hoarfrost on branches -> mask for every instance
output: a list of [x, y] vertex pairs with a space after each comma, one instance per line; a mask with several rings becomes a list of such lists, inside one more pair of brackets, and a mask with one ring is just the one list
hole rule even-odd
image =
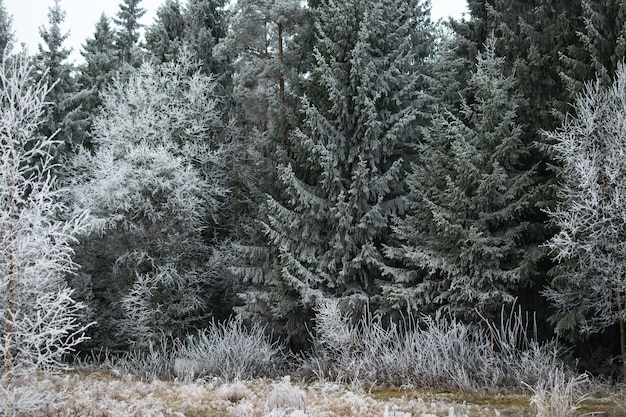
[[72, 246], [76, 236], [86, 229], [86, 213], [72, 212], [63, 202], [62, 196], [67, 190], [59, 187], [52, 171], [54, 167], [52, 152], [59, 143], [52, 137], [39, 137], [37, 133], [46, 109], [46, 96], [51, 88], [44, 82], [33, 81], [33, 66], [25, 55], [13, 57], [4, 56], [0, 70], [0, 284], [2, 290], [0, 301], [0, 352], [3, 366], [0, 382], [6, 394], [2, 400], [5, 410], [18, 405], [13, 382], [38, 370], [52, 370], [64, 367], [63, 356], [73, 351], [85, 338], [81, 312], [83, 305], [72, 300], [72, 291], [65, 282], [65, 277], [76, 270], [77, 266], [72, 260]]

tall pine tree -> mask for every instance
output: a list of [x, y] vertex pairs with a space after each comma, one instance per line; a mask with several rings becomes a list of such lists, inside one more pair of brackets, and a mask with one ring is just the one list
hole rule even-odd
[[401, 0], [353, 0], [338, 2], [330, 0], [321, 2], [317, 16], [316, 78], [321, 98], [314, 101], [303, 99], [302, 106], [305, 122], [289, 138], [291, 161], [278, 167], [278, 174], [284, 188], [283, 194], [267, 199], [265, 230], [268, 243], [279, 259], [273, 273], [266, 275], [264, 285], [253, 288], [244, 295], [249, 307], [264, 311], [283, 324], [289, 336], [302, 335], [305, 330], [302, 318], [310, 317], [316, 301], [327, 297], [340, 299], [345, 308], [359, 312], [364, 303], [379, 301], [384, 265], [382, 245], [389, 237], [391, 215], [403, 211], [401, 201], [403, 166], [400, 156], [406, 149], [406, 141], [414, 137], [414, 123], [418, 110], [414, 104], [420, 82], [419, 65], [426, 57], [416, 55], [411, 41], [416, 32], [428, 30], [429, 17], [421, 2]]
[[114, 23], [118, 26], [116, 44], [121, 62], [137, 67], [141, 64], [141, 52], [139, 43], [140, 35], [140, 30], [143, 26], [139, 21], [147, 11], [139, 6], [142, 0], [123, 0], [119, 6], [119, 10], [114, 19]]
[[183, 12], [179, 0], [167, 0], [157, 11], [157, 16], [153, 24], [147, 28], [145, 37], [146, 39], [146, 48], [158, 62], [169, 62], [175, 60], [178, 56], [182, 47], [185, 29], [185, 24], [183, 16]]
[[407, 216], [396, 223], [395, 236], [401, 244], [386, 251], [390, 256], [414, 267], [414, 271], [398, 274], [388, 290], [388, 297], [400, 305], [424, 311], [440, 310], [468, 319], [475, 318], [475, 312], [485, 315], [498, 312], [502, 305], [513, 302], [516, 289], [529, 283], [533, 277], [540, 242], [531, 241], [536, 229], [542, 226], [535, 221], [537, 192], [534, 169], [526, 169], [523, 162], [529, 152], [529, 145], [522, 141], [523, 127], [519, 124], [517, 113], [522, 98], [515, 92], [515, 79], [504, 74], [504, 59], [495, 55], [495, 38], [490, 38], [484, 53], [480, 54], [468, 85], [472, 96], [463, 100], [461, 117], [443, 111], [428, 129], [425, 143], [421, 148], [420, 159], [407, 179], [410, 191], [407, 198]]
[[71, 50], [64, 45], [69, 35], [68, 31], [64, 33], [62, 27], [65, 17], [65, 12], [61, 7], [60, 0], [55, 0], [48, 10], [48, 27], [40, 27], [40, 33], [43, 43], [39, 43], [39, 51], [36, 57], [39, 76], [50, 84], [56, 83], [48, 94], [48, 98], [52, 104], [48, 107], [45, 120], [41, 126], [41, 133], [48, 138], [58, 132], [58, 139], [65, 144], [66, 150], [70, 150], [82, 141], [84, 128], [79, 121], [77, 113], [78, 102], [76, 93], [77, 89], [76, 82], [73, 76], [73, 65], [68, 60]]
[[189, 0], [184, 11], [185, 29], [185, 41], [188, 46], [198, 61], [202, 63], [202, 68], [204, 72], [220, 75], [225, 71], [224, 65], [214, 57], [213, 50], [220, 40], [226, 36], [227, 26], [227, 18], [225, 8], [225, 0]]

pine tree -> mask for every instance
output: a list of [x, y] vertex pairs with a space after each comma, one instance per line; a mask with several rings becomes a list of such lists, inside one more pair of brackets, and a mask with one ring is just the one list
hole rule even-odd
[[414, 267], [414, 271], [397, 275], [388, 296], [401, 305], [422, 311], [440, 310], [468, 319], [476, 318], [475, 314], [489, 315], [499, 312], [502, 305], [513, 301], [516, 288], [529, 284], [535, 270], [539, 242], [533, 242], [534, 229], [542, 227], [534, 221], [537, 194], [535, 170], [524, 168], [524, 159], [529, 153], [529, 145], [522, 141], [523, 128], [518, 121], [517, 112], [521, 98], [515, 93], [515, 79], [504, 74], [504, 59], [495, 55], [495, 38], [487, 41], [485, 52], [478, 55], [477, 63], [468, 84], [472, 96], [464, 99], [460, 118], [445, 110], [434, 119], [432, 126], [428, 128], [420, 159], [408, 177], [407, 217], [396, 222], [395, 235], [401, 245], [387, 250], [390, 256]]
[[626, 53], [626, 28], [624, 24], [626, 20], [626, 2], [609, 0], [582, 0], [582, 19], [585, 27], [578, 32], [580, 44], [571, 46], [566, 53], [561, 55], [564, 68], [562, 74], [572, 96], [582, 91], [585, 82], [600, 78], [605, 85], [609, 86], [619, 63], [623, 60]]
[[225, 0], [189, 0], [184, 11], [185, 29], [184, 39], [190, 50], [201, 63], [203, 71], [221, 76], [225, 71], [223, 63], [216, 59], [213, 52], [216, 45], [226, 36], [227, 28], [227, 20], [226, 13], [224, 9], [225, 4]]
[[624, 141], [624, 125], [626, 118], [626, 66], [622, 62], [618, 67], [614, 82], [609, 86], [605, 86], [604, 74], [600, 73], [596, 82], [588, 84], [578, 98], [574, 107], [576, 117], [569, 119], [561, 128], [545, 134], [553, 141], [557, 157], [562, 166], [562, 186], [559, 192], [559, 205], [549, 213], [559, 231], [548, 243], [555, 260], [559, 262], [552, 285], [545, 294], [557, 311], [553, 318], [558, 335], [567, 335], [573, 331], [586, 335], [601, 332], [619, 322], [621, 336], [620, 341], [624, 375], [626, 380], [626, 328], [624, 324], [626, 317], [626, 249], [625, 245], [626, 227], [626, 145]]
[[[103, 245], [102, 256], [114, 258], [107, 275], [93, 276], [94, 280], [108, 278], [104, 291], [116, 291], [123, 310], [123, 319], [116, 320], [119, 335], [139, 346], [145, 346], [162, 333], [179, 336], [201, 324], [210, 307], [211, 298], [217, 290], [213, 287], [215, 276], [221, 274], [219, 259], [211, 258], [216, 246], [212, 239], [217, 234], [229, 191], [226, 186], [226, 159], [229, 149], [228, 134], [218, 111], [219, 98], [214, 94], [215, 82], [209, 77], [195, 72], [188, 56], [183, 56], [178, 62], [159, 65], [144, 64], [137, 70], [128, 74], [128, 80], [118, 79], [104, 96], [103, 112], [96, 118], [93, 134], [96, 153], [82, 153], [75, 161], [73, 198], [93, 213], [93, 231], [110, 243], [119, 242], [110, 247]], [[100, 303], [106, 294], [95, 294]], [[102, 288], [102, 283], [94, 281], [94, 287]], [[101, 307], [110, 311], [110, 304]]]
[[146, 39], [146, 48], [158, 62], [168, 62], [174, 60], [178, 55], [182, 46], [185, 29], [185, 24], [180, 4], [178, 0], [167, 0], [157, 11], [157, 16], [154, 23], [147, 29], [145, 37]]
[[[119, 68], [119, 59], [116, 54], [115, 41], [115, 34], [106, 15], [102, 14], [96, 25], [93, 37], [85, 41], [81, 53], [86, 63], [79, 68], [78, 80], [79, 88], [82, 92], [80, 101], [81, 115], [84, 120], [85, 131], [90, 133], [95, 115], [102, 104], [101, 94], [112, 81]], [[90, 147], [90, 144], [83, 141], [83, 145]]]
[[139, 7], [140, 0], [123, 0], [119, 6], [119, 10], [114, 19], [114, 23], [118, 26], [116, 44], [121, 62], [136, 67], [140, 65], [142, 57], [139, 44], [140, 34], [139, 32], [142, 26], [139, 21], [146, 12], [143, 8]]
[[264, 286], [253, 287], [245, 296], [250, 308], [268, 312], [276, 321], [282, 322], [290, 336], [303, 336], [304, 318], [310, 317], [316, 301], [327, 297], [340, 299], [347, 309], [358, 312], [364, 303], [379, 301], [384, 265], [382, 245], [388, 239], [391, 215], [402, 211], [401, 199], [403, 169], [400, 155], [415, 132], [413, 124], [418, 110], [415, 106], [416, 92], [420, 84], [416, 64], [426, 58], [415, 54], [411, 41], [416, 31], [430, 30], [420, 2], [402, 0], [324, 2], [318, 8], [316, 56], [318, 88], [326, 93], [318, 103], [303, 98], [302, 107], [306, 122], [288, 138], [293, 156], [289, 164], [281, 164], [277, 171], [285, 193], [268, 199], [265, 229], [268, 243], [277, 256], [278, 262], [272, 274], [265, 277]]
[[82, 141], [84, 129], [77, 120], [76, 109], [78, 105], [76, 94], [77, 86], [72, 74], [74, 69], [72, 64], [67, 62], [71, 51], [63, 46], [70, 33], [63, 33], [62, 27], [65, 17], [65, 13], [61, 7], [60, 0], [54, 0], [53, 4], [48, 11], [49, 27], [40, 27], [40, 34], [44, 44], [39, 43], [39, 51], [36, 57], [40, 76], [47, 82], [54, 85], [47, 98], [54, 104], [48, 108], [46, 119], [41, 126], [41, 133], [48, 138], [58, 132], [59, 138], [64, 144], [66, 152]]
[[0, 0], [0, 51], [10, 50], [12, 48], [14, 39], [14, 34], [12, 28], [12, 18], [7, 11], [3, 0]]

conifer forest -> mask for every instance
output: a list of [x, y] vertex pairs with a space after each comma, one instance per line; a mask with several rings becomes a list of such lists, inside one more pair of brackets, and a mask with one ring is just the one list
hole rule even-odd
[[[115, 16], [102, 16], [80, 50], [84, 61], [70, 64], [62, 0], [50, 0], [47, 24], [40, 28], [41, 44], [33, 55], [21, 48], [9, 12], [0, 0], [0, 407], [5, 416], [38, 415], [47, 399], [28, 389], [30, 377], [80, 368], [190, 381], [213, 377], [230, 383], [289, 375], [292, 379], [333, 381], [366, 390], [372, 386], [529, 393], [537, 416], [571, 416], [557, 413], [546, 399], [560, 389], [572, 395], [592, 382], [615, 385], [626, 380], [626, 0], [468, 0], [469, 13], [459, 20], [432, 21], [429, 0], [164, 0], [151, 24], [138, 23], [145, 12], [140, 0], [120, 0]], [[304, 416], [316, 414], [297, 402], [266, 414], [240, 411], [232, 415]], [[393, 413], [386, 407], [383, 415], [454, 415], [454, 410]], [[287, 398], [305, 398], [302, 390], [282, 379]]]

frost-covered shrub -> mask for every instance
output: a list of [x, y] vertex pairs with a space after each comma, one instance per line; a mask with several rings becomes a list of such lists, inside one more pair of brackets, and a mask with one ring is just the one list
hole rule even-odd
[[306, 411], [306, 395], [303, 390], [292, 385], [291, 380], [289, 376], [284, 376], [282, 381], [275, 385], [272, 391], [268, 396], [266, 402], [266, 409], [268, 413], [277, 412], [274, 410], [280, 410], [284, 412]]
[[355, 384], [391, 384], [399, 386], [408, 385], [436, 388], [457, 388], [465, 390], [519, 388], [521, 383], [532, 384], [549, 376], [552, 369], [561, 365], [556, 347], [550, 344], [540, 345], [528, 335], [528, 319], [518, 310], [504, 315], [499, 325], [485, 321], [482, 325], [467, 325], [457, 320], [440, 315], [416, 317], [410, 316], [399, 322], [384, 320], [381, 315], [371, 314], [367, 309], [359, 321], [352, 320], [343, 313], [338, 302], [325, 300], [318, 304], [313, 343], [315, 347], [312, 356], [305, 361], [303, 369], [313, 372], [319, 377]]
[[232, 319], [224, 323], [213, 322], [206, 328], [193, 335], [188, 336], [179, 351], [177, 359], [180, 364], [181, 358], [193, 367], [189, 371], [194, 377], [205, 376], [214, 376], [227, 381], [240, 380], [262, 376], [270, 376], [285, 363], [285, 358], [282, 350], [278, 344], [271, 341], [265, 333], [265, 328], [256, 324], [247, 328], [240, 319]]
[[572, 417], [576, 415], [576, 411], [582, 402], [587, 399], [587, 395], [583, 394], [584, 388], [588, 386], [589, 380], [586, 374], [572, 376], [569, 372], [564, 371], [562, 367], [556, 367], [547, 374], [542, 380], [538, 381], [534, 387], [531, 387], [533, 394], [531, 398], [531, 403], [535, 408], [537, 413], [536, 417]]

